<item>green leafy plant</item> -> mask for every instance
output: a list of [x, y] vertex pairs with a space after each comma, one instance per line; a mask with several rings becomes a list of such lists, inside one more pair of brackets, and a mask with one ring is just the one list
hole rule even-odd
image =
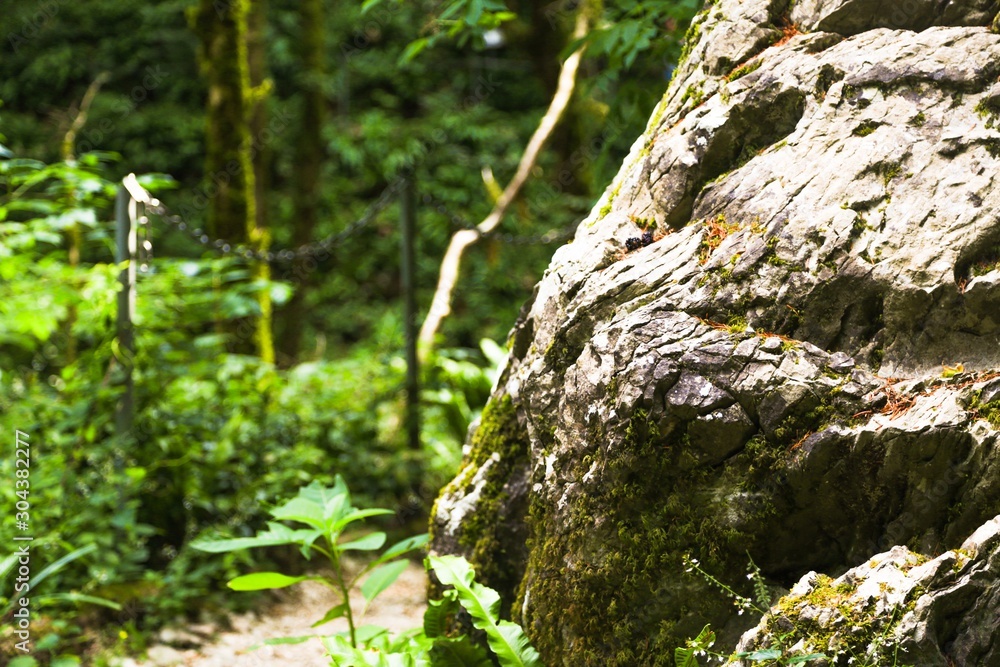
[[[54, 602], [66, 602], [95, 604], [117, 610], [121, 609], [120, 605], [112, 601], [100, 597], [72, 591], [67, 593], [52, 593], [41, 595], [34, 594], [31, 599], [33, 605], [43, 605]], [[52, 575], [57, 573], [72, 562], [97, 550], [97, 546], [92, 544], [74, 550], [45, 567], [30, 579], [31, 590], [35, 590], [42, 583]], [[4, 579], [13, 572], [18, 563], [19, 555], [16, 551], [0, 561], [0, 580]], [[15, 592], [8, 600], [0, 596], [0, 617], [4, 617], [15, 608], [19, 597]]]
[[[794, 654], [787, 646], [793, 644], [797, 635], [796, 631], [777, 637], [775, 644], [767, 648], [749, 652], [741, 652], [728, 656], [711, 650], [717, 639], [710, 625], [706, 625], [696, 637], [685, 642], [685, 646], [675, 649], [675, 663], [680, 667], [697, 667], [701, 664], [698, 660], [699, 656], [715, 658], [722, 662], [738, 658], [756, 663], [776, 664], [781, 666], [804, 664], [814, 660], [829, 658], [823, 653]], [[749, 562], [747, 578], [753, 583], [753, 599], [741, 594], [703, 569], [697, 559], [685, 556], [684, 563], [686, 572], [695, 572], [713, 586], [719, 589], [731, 598], [741, 614], [749, 611], [764, 616], [769, 614], [773, 599], [760, 571], [751, 558]]]
[[[343, 557], [350, 551], [378, 551], [386, 541], [386, 533], [375, 531], [359, 536], [345, 536], [346, 528], [367, 518], [392, 513], [384, 509], [358, 509], [352, 505], [349, 490], [339, 474], [332, 488], [314, 482], [299, 491], [298, 495], [269, 513], [275, 520], [255, 536], [217, 540], [201, 539], [191, 546], [213, 554], [267, 546], [297, 545], [307, 560], [315, 552], [327, 557], [333, 574], [289, 576], [278, 572], [258, 572], [238, 576], [227, 583], [232, 590], [247, 591], [284, 588], [305, 581], [317, 581], [338, 592], [341, 600], [311, 627], [317, 627], [344, 616], [349, 630], [328, 635], [313, 635], [267, 639], [264, 644], [298, 643], [314, 637], [321, 639], [335, 665], [341, 667], [489, 667], [492, 663], [488, 652], [465, 635], [449, 636], [450, 620], [461, 606], [468, 612], [474, 627], [484, 632], [490, 648], [502, 667], [541, 667], [540, 658], [519, 625], [499, 619], [500, 601], [499, 593], [474, 581], [474, 570], [464, 558], [453, 556], [430, 557], [424, 562], [447, 588], [441, 600], [431, 601], [426, 612], [423, 627], [391, 636], [386, 628], [373, 625], [359, 626], [348, 593], [359, 581], [365, 608], [400, 576], [408, 564], [403, 556], [426, 545], [427, 534], [404, 539], [375, 557], [355, 574], [348, 574]], [[281, 521], [305, 524], [306, 528], [291, 528]]]
[[454, 587], [445, 593], [445, 601], [456, 599], [471, 617], [474, 627], [485, 632], [490, 647], [502, 665], [521, 666], [541, 666], [540, 658], [520, 626], [512, 622], [498, 620], [501, 601], [498, 592], [474, 581], [474, 571], [465, 559], [457, 556], [429, 556], [428, 564], [443, 585]]
[[[426, 534], [405, 539], [389, 548], [352, 575], [348, 575], [343, 558], [350, 551], [369, 552], [381, 549], [386, 540], [385, 532], [373, 531], [358, 537], [344, 537], [345, 530], [353, 524], [369, 517], [392, 514], [391, 510], [377, 508], [359, 509], [352, 505], [349, 491], [342, 477], [338, 475], [332, 488], [314, 482], [300, 490], [297, 496], [269, 512], [276, 521], [268, 522], [268, 529], [253, 537], [216, 540], [201, 539], [192, 545], [195, 549], [212, 553], [236, 551], [262, 546], [297, 545], [305, 558], [310, 559], [314, 552], [326, 556], [334, 574], [330, 577], [319, 575], [288, 576], [277, 572], [259, 572], [239, 576], [229, 581], [228, 585], [232, 590], [247, 591], [283, 588], [307, 580], [318, 581], [341, 594], [341, 602], [331, 608], [312, 627], [316, 627], [345, 616], [349, 627], [348, 634], [351, 646], [356, 648], [360, 641], [354, 613], [349, 602], [349, 592], [357, 582], [364, 578], [361, 588], [366, 607], [398, 578], [408, 563], [402, 556], [425, 545], [428, 538]], [[305, 524], [306, 528], [293, 529], [279, 521], [289, 521]], [[292, 638], [303, 641], [311, 637]]]

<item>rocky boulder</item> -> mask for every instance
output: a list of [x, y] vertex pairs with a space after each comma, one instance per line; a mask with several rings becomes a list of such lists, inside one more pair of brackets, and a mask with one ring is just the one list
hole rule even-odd
[[[877, 665], [908, 664], [924, 667], [948, 667], [952, 665], [1000, 665], [1000, 628], [987, 620], [1000, 618], [1000, 515], [983, 526], [959, 547], [930, 560], [899, 545], [834, 579], [814, 572], [807, 573], [759, 624], [741, 639], [738, 650], [748, 653], [768, 648], [786, 655], [822, 652], [836, 664], [852, 662]], [[748, 667], [752, 661], [730, 661]]]
[[[956, 548], [1000, 508], [1000, 219], [1000, 192], [993, 184], [1000, 165], [1000, 38], [988, 30], [998, 4], [979, 0], [841, 1], [715, 0], [695, 19], [675, 78], [615, 180], [570, 243], [559, 250], [511, 334], [509, 362], [473, 436], [463, 470], [442, 492], [432, 515], [433, 549], [468, 556], [488, 584], [501, 591], [511, 617], [523, 624], [548, 665], [670, 665], [674, 648], [710, 622], [729, 651], [752, 622], [703, 581], [684, 572], [682, 557], [691, 553], [724, 582], [741, 582], [750, 556], [773, 585], [788, 588], [810, 571], [836, 576], [899, 544], [931, 558]], [[961, 622], [945, 629], [939, 645], [947, 648]], [[971, 607], [965, 625], [987, 630]], [[627, 243], [651, 231], [652, 243]]]

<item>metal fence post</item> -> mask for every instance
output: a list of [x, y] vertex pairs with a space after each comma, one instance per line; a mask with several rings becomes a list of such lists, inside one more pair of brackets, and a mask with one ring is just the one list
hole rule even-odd
[[403, 324], [405, 339], [405, 352], [407, 368], [406, 381], [406, 427], [409, 447], [416, 452], [421, 448], [420, 437], [419, 394], [419, 372], [417, 352], [415, 263], [416, 208], [414, 177], [411, 169], [402, 174], [403, 182], [401, 192], [401, 273], [404, 310]]
[[121, 289], [118, 295], [118, 305], [116, 325], [116, 338], [118, 343], [116, 357], [124, 372], [124, 391], [115, 408], [115, 424], [116, 434], [120, 437], [127, 435], [132, 429], [134, 413], [134, 384], [133, 380], [134, 348], [133, 313], [134, 315], [136, 271], [135, 262], [136, 250], [135, 209], [136, 203], [123, 183], [118, 189], [115, 209], [116, 217], [116, 263], [128, 262], [119, 274]]

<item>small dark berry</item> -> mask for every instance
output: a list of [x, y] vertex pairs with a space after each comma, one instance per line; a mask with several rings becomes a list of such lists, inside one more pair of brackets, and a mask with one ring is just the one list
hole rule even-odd
[[636, 250], [642, 246], [642, 240], [636, 237], [630, 237], [625, 242], [628, 253]]
[[646, 246], [650, 245], [653, 241], [653, 231], [647, 231], [642, 235], [641, 240], [642, 246]]

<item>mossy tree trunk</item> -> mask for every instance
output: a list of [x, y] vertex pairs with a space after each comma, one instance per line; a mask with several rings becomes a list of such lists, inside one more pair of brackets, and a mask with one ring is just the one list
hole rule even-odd
[[[200, 42], [199, 61], [208, 86], [206, 133], [206, 176], [205, 191], [209, 201], [208, 226], [211, 235], [235, 244], [245, 243], [258, 250], [267, 250], [269, 240], [256, 179], [263, 158], [254, 129], [263, 130], [265, 84], [263, 46], [264, 6], [262, 0], [232, 0], [228, 2], [201, 0], [192, 12], [192, 23]], [[268, 290], [262, 290], [259, 296], [260, 314], [254, 325], [234, 321], [229, 328], [234, 339], [236, 351], [247, 352], [255, 349], [263, 360], [271, 362], [274, 357], [271, 333], [271, 304]], [[255, 278], [269, 280], [270, 272], [266, 263], [258, 261], [253, 268]]]
[[[312, 241], [317, 222], [320, 191], [320, 173], [324, 155], [321, 131], [324, 118], [325, 101], [322, 89], [324, 66], [323, 6], [321, 0], [303, 0], [299, 6], [300, 32], [300, 75], [298, 86], [301, 92], [301, 111], [298, 136], [296, 142], [296, 170], [293, 224], [293, 243], [296, 248]], [[302, 324], [306, 311], [306, 300], [313, 259], [301, 258], [294, 262], [292, 273], [297, 284], [295, 293], [285, 309], [284, 325], [279, 344], [282, 355], [290, 364], [299, 358], [302, 338]]]

